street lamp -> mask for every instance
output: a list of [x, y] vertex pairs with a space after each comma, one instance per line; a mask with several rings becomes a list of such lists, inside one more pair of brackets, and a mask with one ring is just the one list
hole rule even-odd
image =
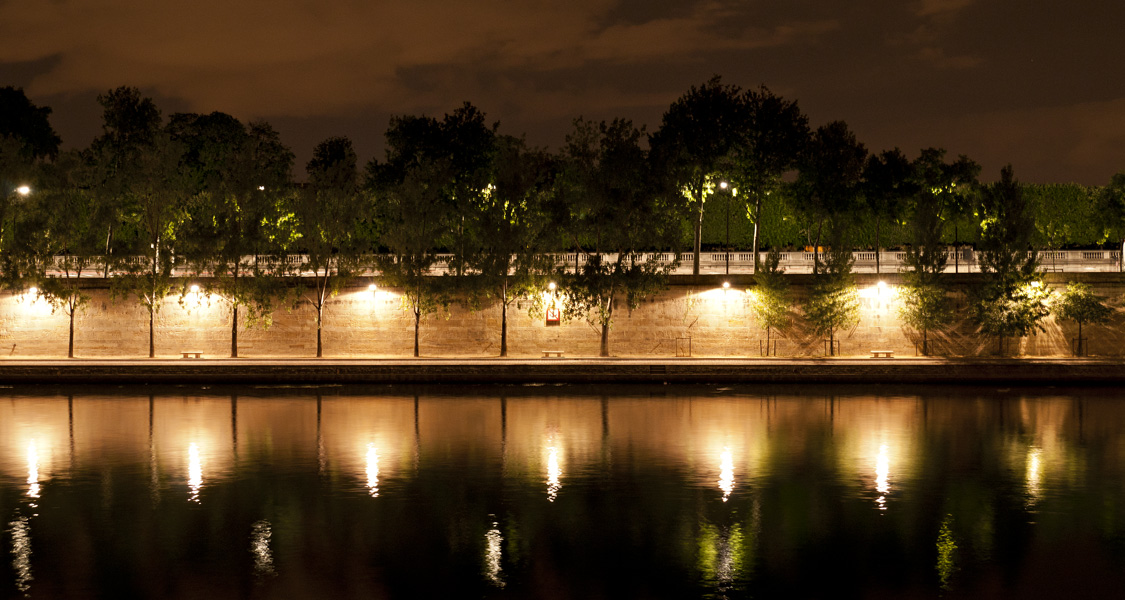
[[15, 191], [22, 196], [27, 196], [31, 192], [31, 188], [27, 185], [22, 185], [17, 187]]
[[[725, 271], [729, 276], [730, 240], [730, 207], [732, 196], [736, 194], [737, 190], [731, 187], [731, 192], [727, 195], [725, 204], [726, 208], [726, 237], [725, 260]], [[721, 181], [719, 184], [720, 189], [726, 191], [730, 184], [726, 181]]]

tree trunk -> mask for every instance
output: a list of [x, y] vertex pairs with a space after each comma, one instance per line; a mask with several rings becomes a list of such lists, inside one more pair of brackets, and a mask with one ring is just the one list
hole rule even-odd
[[876, 216], [875, 223], [876, 249], [875, 255], [876, 269], [876, 274], [879, 274], [881, 266], [880, 259], [880, 219]]
[[238, 358], [238, 308], [237, 304], [232, 304], [232, 318], [231, 341], [231, 358]]
[[752, 248], [754, 264], [754, 273], [756, 274], [759, 268], [760, 264], [758, 253], [759, 249], [759, 237], [761, 201], [760, 193], [755, 197], [754, 222]]
[[505, 293], [505, 297], [502, 301], [502, 311], [501, 334], [500, 357], [507, 357], [507, 333], [506, 329], [507, 325], [507, 306], [506, 291]]
[[823, 220], [821, 220], [818, 226], [817, 234], [814, 245], [814, 258], [813, 273], [814, 275], [819, 273], [819, 253], [823, 224]]
[[1082, 334], [1082, 321], [1078, 321], [1078, 333], [1077, 356], [1084, 356], [1086, 353], [1083, 352], [1083, 348], [1082, 341], [1083, 343]]
[[923, 329], [923, 356], [929, 356], [928, 345], [928, 330]]
[[600, 346], [600, 357], [609, 357], [609, 342], [608, 338], [610, 325], [612, 320], [613, 302], [612, 298], [610, 298], [607, 312], [607, 316], [602, 322]]
[[149, 358], [155, 358], [154, 333], [154, 318], [155, 312], [154, 308], [150, 307], [149, 310], [150, 314], [149, 325]]
[[69, 329], [68, 352], [68, 358], [74, 358], [74, 318], [75, 308], [72, 304], [69, 314]]
[[700, 271], [701, 237], [703, 216], [703, 195], [701, 190], [700, 195], [699, 209], [696, 220], [695, 227], [693, 255], [693, 275], [698, 275]]
[[830, 341], [829, 352], [829, 356], [835, 356], [835, 351], [834, 328], [830, 332], [830, 336], [829, 343]]
[[316, 305], [317, 313], [317, 339], [316, 358], [322, 358], [322, 326], [323, 304], [323, 299]]
[[419, 340], [420, 318], [420, 311], [416, 309], [414, 312], [415, 316], [414, 331], [414, 357], [417, 358], [420, 356], [419, 349]]

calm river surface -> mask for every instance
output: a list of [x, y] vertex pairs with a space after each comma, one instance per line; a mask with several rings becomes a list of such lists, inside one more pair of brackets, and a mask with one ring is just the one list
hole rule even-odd
[[318, 387], [8, 388], [0, 391], [0, 597], [65, 598], [526, 598], [857, 597], [1120, 598], [1125, 590], [1125, 393], [1110, 389], [640, 386]]

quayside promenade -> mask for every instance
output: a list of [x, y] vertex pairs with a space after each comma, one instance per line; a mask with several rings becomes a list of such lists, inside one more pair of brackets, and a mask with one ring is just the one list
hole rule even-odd
[[604, 383], [834, 383], [1061, 385], [1125, 385], [1125, 360], [1090, 358], [910, 358], [733, 359], [729, 358], [556, 358], [534, 359], [465, 358], [379, 359], [94, 359], [48, 360], [11, 359], [0, 361], [0, 385], [74, 383], [145, 384], [185, 383], [302, 384], [389, 383], [511, 384]]

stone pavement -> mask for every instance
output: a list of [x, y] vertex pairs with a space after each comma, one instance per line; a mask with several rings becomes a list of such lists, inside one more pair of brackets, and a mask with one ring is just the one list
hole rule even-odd
[[806, 359], [768, 358], [588, 358], [499, 359], [495, 358], [349, 359], [83, 359], [61, 360], [8, 359], [0, 361], [0, 384], [105, 383], [123, 384], [214, 383], [317, 384], [366, 383], [816, 383], [966, 384], [999, 383], [1021, 385], [1125, 385], [1125, 360], [1089, 358], [904, 358], [878, 359], [857, 357]]

